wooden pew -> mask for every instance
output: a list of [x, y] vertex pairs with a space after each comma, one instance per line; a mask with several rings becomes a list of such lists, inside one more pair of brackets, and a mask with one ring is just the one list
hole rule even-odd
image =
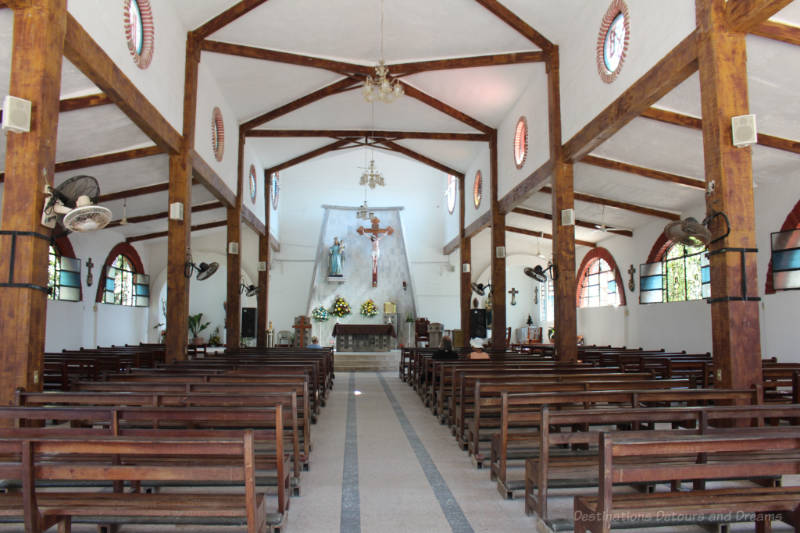
[[[616, 520], [624, 519], [640, 524], [655, 523], [675, 525], [683, 523], [699, 523], [717, 517], [731, 517], [730, 522], [746, 513], [752, 515], [758, 532], [768, 532], [773, 518], [783, 520], [796, 528], [800, 526], [796, 510], [800, 504], [800, 487], [780, 487], [744, 486], [649, 494], [613, 494], [612, 485], [616, 483], [647, 483], [689, 480], [703, 481], [764, 476], [780, 476], [800, 473], [800, 432], [797, 427], [786, 431], [766, 434], [676, 435], [659, 439], [628, 438], [608, 433], [600, 435], [599, 487], [595, 496], [576, 496], [574, 500], [575, 532], [608, 533]], [[697, 464], [676, 463], [660, 460], [666, 456], [714, 456], [716, 460]], [[758, 460], [750, 462], [741, 459], [749, 453], [758, 454]]]

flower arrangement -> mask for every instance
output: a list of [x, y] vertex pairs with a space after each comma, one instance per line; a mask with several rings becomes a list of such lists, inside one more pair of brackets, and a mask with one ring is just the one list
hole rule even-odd
[[372, 317], [377, 315], [378, 311], [377, 307], [372, 299], [368, 299], [368, 300], [362, 303], [360, 310], [360, 314], [365, 317]]
[[330, 317], [328, 310], [323, 307], [324, 306], [320, 306], [313, 309], [311, 313], [312, 319], [318, 322], [323, 322], [327, 321]]
[[330, 311], [331, 314], [337, 317], [342, 318], [352, 313], [350, 306], [344, 298], [337, 296], [332, 307]]

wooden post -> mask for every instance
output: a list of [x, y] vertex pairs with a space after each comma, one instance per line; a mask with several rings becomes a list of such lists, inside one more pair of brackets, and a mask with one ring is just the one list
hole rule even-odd
[[[498, 156], [497, 133], [494, 129], [490, 135], [490, 171], [491, 193], [491, 263], [492, 307], [492, 351], [504, 351], [506, 338], [506, 270], [505, 247], [505, 215], [501, 212], [499, 202], [498, 175]], [[502, 252], [502, 257], [497, 256]]]
[[562, 225], [562, 211], [574, 208], [573, 167], [572, 163], [556, 162], [554, 169], [552, 202], [553, 222], [553, 271], [555, 287], [555, 318], [554, 322], [555, 332], [555, 353], [558, 361], [567, 362], [577, 361], [576, 285], [575, 264], [575, 246], [574, 225]]
[[[32, 391], [41, 390], [44, 345], [45, 344], [48, 272], [48, 241], [51, 231], [40, 224], [44, 201], [44, 186], [53, 182], [58, 121], [62, 58], [66, 25], [66, 0], [37, 0], [15, 10], [9, 94], [32, 102], [30, 131], [26, 133], [7, 133], [5, 179], [1, 229], [5, 231], [30, 232], [45, 236], [17, 235], [12, 253], [12, 236], [0, 235], [0, 282], [24, 284], [29, 286], [0, 287], [1, 314], [0, 318], [0, 404], [12, 404], [15, 390], [19, 386]], [[13, 280], [11, 269], [13, 259]]]
[[265, 210], [265, 234], [259, 238], [259, 261], [266, 264], [266, 271], [259, 271], [258, 280], [259, 289], [258, 298], [258, 339], [257, 343], [259, 347], [267, 347], [266, 331], [268, 326], [269, 277], [270, 257], [271, 252], [270, 247], [270, 225], [271, 203], [271, 177], [265, 173], [263, 190]]
[[[710, 246], [712, 253], [723, 248], [739, 248], [754, 249], [756, 245], [751, 148], [737, 148], [732, 145], [731, 116], [748, 114], [748, 94], [745, 34], [728, 30], [725, 16], [726, 4], [724, 0], [697, 0], [697, 20], [699, 33], [698, 56], [701, 83], [702, 117], [706, 181], [714, 184], [714, 192], [707, 196], [707, 213], [725, 212], [731, 221], [730, 235], [725, 239]], [[758, 301], [728, 300], [742, 297], [742, 275], [746, 284], [748, 297], [758, 297], [756, 253], [744, 253], [745, 268], [743, 273], [740, 252], [710, 254], [712, 335], [714, 363], [716, 368], [716, 385], [720, 387], [749, 388], [762, 382]], [[718, 220], [712, 226], [712, 232], [716, 237], [726, 230]]]
[[190, 280], [186, 278], [184, 272], [191, 241], [191, 196], [192, 176], [191, 153], [194, 147], [198, 73], [200, 52], [196, 42], [191, 33], [187, 35], [186, 51], [185, 82], [183, 109], [183, 134], [180, 153], [170, 156], [169, 205], [178, 202], [183, 205], [183, 220], [168, 219], [167, 313], [166, 342], [166, 362], [185, 360], [187, 352]]
[[[458, 187], [459, 207], [459, 226], [460, 230], [459, 234], [460, 240], [459, 248], [460, 258], [459, 270], [460, 274], [460, 306], [461, 328], [464, 340], [466, 346], [470, 337], [470, 303], [472, 290], [471, 289], [471, 238], [466, 235], [465, 222], [465, 208], [466, 204], [465, 195], [465, 184], [466, 178], [462, 176], [459, 179]], [[464, 272], [464, 265], [469, 265], [469, 271]]]
[[[239, 152], [237, 186], [237, 191], [235, 204], [227, 209], [227, 277], [226, 320], [226, 350], [236, 350], [240, 347], [241, 330], [241, 221], [244, 155], [244, 134], [240, 131], [238, 154]], [[231, 253], [231, 243], [236, 243], [236, 253]]]

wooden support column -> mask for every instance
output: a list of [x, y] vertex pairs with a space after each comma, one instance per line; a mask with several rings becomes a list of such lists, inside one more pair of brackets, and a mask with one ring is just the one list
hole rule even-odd
[[12, 246], [12, 236], [0, 235], [0, 283], [11, 283], [28, 285], [0, 287], [1, 306], [0, 322], [0, 403], [7, 405], [13, 402], [15, 389], [19, 387], [34, 391], [41, 390], [44, 347], [45, 343], [48, 275], [48, 239], [52, 231], [40, 224], [44, 201], [44, 186], [53, 182], [58, 121], [62, 58], [66, 25], [66, 0], [36, 0], [21, 8], [15, 9], [9, 94], [32, 102], [31, 128], [27, 133], [7, 133], [6, 166], [1, 229], [7, 231], [29, 232], [44, 236], [18, 235]]
[[[505, 247], [505, 216], [500, 209], [499, 200], [498, 177], [498, 156], [497, 133], [494, 129], [490, 135], [490, 172], [491, 194], [491, 246], [492, 324], [492, 351], [503, 351], [506, 346], [505, 342], [506, 336], [506, 270]], [[502, 249], [502, 257], [498, 257], [499, 249]]]
[[[758, 300], [742, 301], [742, 297], [758, 297], [756, 253], [746, 253], [743, 273], [740, 252], [712, 253], [720, 249], [743, 248], [754, 249], [756, 245], [751, 148], [737, 148], [732, 145], [731, 116], [748, 114], [748, 95], [745, 33], [731, 32], [726, 25], [724, 0], [697, 0], [698, 52], [701, 86], [703, 135], [706, 178], [708, 184], [714, 183], [714, 192], [707, 196], [707, 213], [725, 212], [730, 220], [730, 234], [726, 239], [710, 246], [711, 302], [713, 352], [718, 387], [749, 388], [762, 382]], [[711, 228], [715, 237], [726, 231], [718, 218]], [[743, 280], [746, 284], [747, 296], [742, 293]]]
[[554, 46], [549, 53], [547, 65], [548, 85], [548, 111], [550, 152], [553, 163], [552, 222], [553, 270], [555, 299], [554, 303], [555, 351], [557, 360], [564, 362], [577, 362], [577, 336], [575, 238], [575, 225], [562, 225], [562, 210], [574, 209], [574, 165], [563, 161], [560, 95], [560, 64], [558, 47]]
[[[242, 187], [244, 168], [244, 135], [240, 132], [238, 155], [238, 170], [236, 200], [233, 206], [227, 208], [227, 287], [226, 310], [226, 348], [231, 351], [240, 348], [241, 330], [241, 233]], [[237, 249], [235, 253], [231, 253], [231, 246], [234, 242]]]
[[[460, 273], [460, 322], [464, 340], [466, 346], [470, 337], [470, 302], [472, 290], [471, 289], [471, 238], [467, 236], [465, 224], [465, 210], [466, 204], [465, 195], [466, 185], [465, 187], [466, 178], [463, 176], [459, 178], [458, 190], [459, 204], [459, 226], [460, 230], [459, 237], [460, 243], [459, 247], [460, 261], [459, 269]], [[465, 273], [463, 265], [468, 265], [469, 268]]]
[[178, 202], [183, 205], [183, 220], [168, 219], [167, 311], [166, 344], [166, 362], [185, 360], [187, 352], [190, 279], [186, 278], [184, 272], [191, 246], [191, 198], [192, 176], [191, 154], [194, 146], [198, 74], [200, 52], [196, 42], [192, 35], [188, 33], [186, 47], [185, 83], [183, 107], [183, 135], [179, 154], [170, 155], [169, 205]]
[[271, 191], [271, 175], [264, 171], [263, 187], [265, 216], [265, 230], [264, 235], [259, 238], [259, 261], [266, 264], [266, 271], [259, 271], [258, 283], [259, 287], [258, 300], [258, 347], [267, 347], [266, 331], [268, 327], [269, 276], [271, 250], [270, 245]]

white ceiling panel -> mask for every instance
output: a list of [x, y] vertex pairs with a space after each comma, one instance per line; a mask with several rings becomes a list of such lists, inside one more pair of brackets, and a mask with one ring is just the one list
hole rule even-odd
[[106, 153], [120, 151], [136, 147], [151, 145], [152, 141], [121, 111], [114, 105], [103, 106], [60, 114], [56, 152], [56, 162], [69, 161]]
[[800, 47], [755, 36], [747, 36], [748, 70], [748, 86], [750, 106], [750, 112], [757, 114], [757, 124], [759, 132], [800, 141], [800, 101], [797, 97], [797, 89], [800, 85], [800, 70], [796, 68], [800, 61]]
[[58, 184], [75, 175], [84, 174], [97, 178], [102, 194], [107, 194], [168, 181], [169, 177], [169, 160], [166, 154], [153, 156], [109, 164], [94, 166], [67, 172], [57, 172], [55, 178], [55, 183]]
[[[380, 55], [380, 3], [373, 0], [340, 0], [336, 2], [313, 0], [272, 0], [214, 34], [212, 38], [217, 40], [370, 64], [376, 62]], [[477, 3], [460, 0], [405, 0], [401, 2], [385, 2], [384, 51], [387, 63], [428, 58], [462, 56], [535, 49], [533, 45]]]
[[666, 109], [683, 114], [699, 117], [702, 115], [702, 108], [700, 90], [699, 73], [694, 73], [685, 80], [656, 103], [655, 107]]
[[203, 0], [199, 2], [196, 0], [169, 0], [187, 31], [193, 30], [215, 17], [239, 2], [239, 0]]
[[335, 142], [334, 139], [321, 137], [305, 138], [306, 137], [290, 138], [259, 138], [249, 137], [246, 142], [248, 146], [252, 148], [258, 156], [265, 168], [269, 168], [292, 159], [321, 147]]
[[796, 2], [791, 2], [774, 16], [769, 20], [786, 23], [797, 26], [800, 26], [800, 4]]
[[286, 104], [341, 79], [341, 75], [324, 70], [221, 54], [204, 52], [201, 59], [212, 71], [227, 101], [231, 104], [238, 120], [242, 122]]
[[474, 159], [476, 151], [480, 149], [481, 143], [466, 141], [449, 141], [408, 139], [397, 141], [397, 143], [454, 169], [465, 172]]

